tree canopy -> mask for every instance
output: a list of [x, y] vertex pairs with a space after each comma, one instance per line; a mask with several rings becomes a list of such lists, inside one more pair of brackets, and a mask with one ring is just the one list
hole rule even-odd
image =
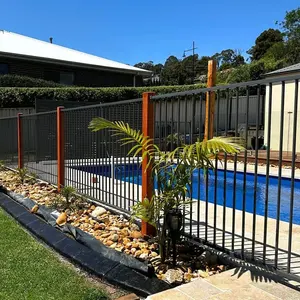
[[260, 79], [265, 73], [290, 65], [295, 64], [300, 62], [300, 7], [291, 11], [287, 12], [282, 22], [276, 22], [280, 29], [269, 28], [258, 35], [253, 46], [247, 52], [250, 56], [250, 63], [246, 63], [245, 59], [240, 50], [229, 49], [225, 49], [210, 56], [200, 56], [197, 54], [180, 59], [173, 55], [167, 58], [164, 64], [154, 64], [153, 61], [145, 62], [140, 62], [134, 66], [153, 71], [154, 78], [159, 78], [158, 84], [167, 85], [175, 85], [192, 84], [201, 80], [204, 81], [207, 74], [208, 60], [213, 59], [217, 61], [218, 74], [217, 78], [219, 83], [229, 83]]
[[273, 29], [269, 29], [264, 31], [259, 35], [255, 41], [255, 45], [249, 50], [247, 52], [251, 57], [251, 61], [256, 61], [262, 58], [266, 53], [274, 44], [278, 43], [283, 42], [283, 37], [282, 33], [278, 30]]
[[286, 46], [286, 59], [289, 64], [295, 64], [300, 62], [300, 7], [298, 8], [286, 13], [286, 15], [283, 21], [278, 23], [281, 27], [285, 38]]

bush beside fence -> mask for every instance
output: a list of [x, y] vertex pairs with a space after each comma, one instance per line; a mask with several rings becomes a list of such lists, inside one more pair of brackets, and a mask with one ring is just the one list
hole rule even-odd
[[183, 86], [167, 86], [145, 87], [123, 87], [101, 88], [68, 87], [54, 88], [14, 88], [10, 87], [6, 88], [0, 87], [0, 107], [29, 107], [34, 105], [36, 99], [53, 99], [65, 101], [75, 101], [82, 102], [84, 101], [100, 103], [111, 102], [130, 99], [138, 98], [142, 97], [142, 93], [152, 91], [158, 94], [164, 94], [201, 88], [205, 85], [185, 85]]

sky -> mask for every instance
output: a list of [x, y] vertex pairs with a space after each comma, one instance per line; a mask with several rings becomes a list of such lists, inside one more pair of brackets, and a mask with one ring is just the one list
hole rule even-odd
[[209, 56], [228, 48], [240, 50], [245, 56], [247, 50], [253, 45], [257, 36], [267, 28], [276, 28], [275, 22], [283, 20], [285, 12], [296, 8], [300, 6], [299, 0], [217, 0], [211, 1], [189, 0], [71, 0], [0, 0], [0, 29], [9, 31], [48, 41], [51, 36], [54, 43], [81, 51], [132, 65], [139, 62], [153, 61], [155, 63], [163, 63], [171, 55], [181, 58], [184, 50], [191, 48], [194, 40], [197, 48], [195, 52], [201, 56]]

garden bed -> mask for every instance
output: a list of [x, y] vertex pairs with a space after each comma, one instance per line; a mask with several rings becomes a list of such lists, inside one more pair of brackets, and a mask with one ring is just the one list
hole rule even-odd
[[78, 229], [77, 236], [81, 231], [87, 233], [90, 238], [81, 234], [81, 242], [97, 251], [105, 251], [107, 255], [123, 260], [125, 265], [134, 267], [142, 271], [146, 270], [150, 274], [152, 269], [157, 278], [165, 281], [170, 284], [175, 285], [185, 283], [200, 277], [204, 278], [221, 272], [229, 268], [227, 266], [220, 264], [218, 256], [204, 249], [183, 241], [179, 242], [177, 246], [177, 265], [173, 266], [171, 258], [162, 263], [159, 254], [159, 247], [155, 240], [147, 236], [143, 236], [138, 225], [132, 222], [122, 215], [114, 214], [103, 207], [99, 206], [82, 197], [72, 194], [69, 200], [70, 204], [68, 208], [66, 198], [57, 192], [56, 188], [46, 182], [42, 182], [30, 177], [21, 178], [19, 173], [8, 170], [2, 170], [0, 173], [0, 183], [7, 191], [20, 195], [22, 199], [28, 198], [35, 201], [26, 206], [34, 213], [41, 214], [44, 207], [50, 210], [46, 211], [51, 215], [57, 227], [64, 227], [64, 231], [74, 232], [69, 228], [74, 228]]

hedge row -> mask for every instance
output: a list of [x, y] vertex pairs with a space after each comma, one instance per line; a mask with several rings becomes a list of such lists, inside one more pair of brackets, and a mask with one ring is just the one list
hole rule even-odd
[[61, 88], [0, 88], [0, 107], [26, 107], [34, 106], [35, 99], [53, 99], [67, 101], [84, 101], [101, 103], [117, 101], [121, 100], [134, 99], [141, 97], [143, 92], [152, 91], [158, 94], [163, 94], [195, 89], [205, 87], [202, 85], [187, 85], [183, 86], [167, 86], [145, 87], [140, 87], [134, 88], [132, 87], [109, 88], [77, 88], [73, 87]]
[[0, 87], [63, 87], [63, 85], [54, 82], [36, 78], [24, 76], [15, 75], [11, 75], [7, 74], [9, 75], [0, 75]]

